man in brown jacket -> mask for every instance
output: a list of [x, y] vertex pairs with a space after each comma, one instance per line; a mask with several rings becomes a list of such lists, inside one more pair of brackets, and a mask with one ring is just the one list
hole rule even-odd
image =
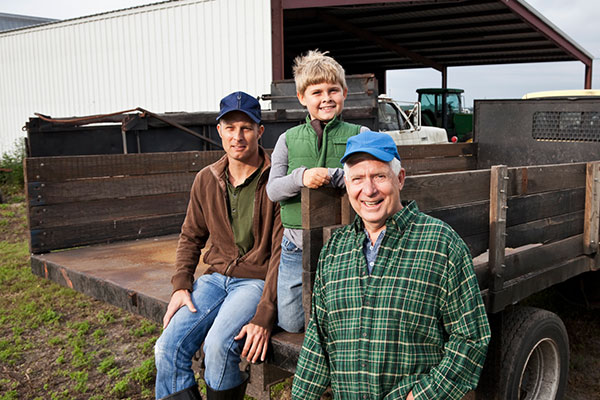
[[[252, 362], [265, 359], [271, 330], [276, 318], [276, 286], [282, 234], [279, 207], [268, 199], [266, 189], [271, 160], [258, 143], [263, 130], [259, 101], [243, 92], [234, 92], [221, 100], [217, 128], [226, 153], [224, 157], [199, 172], [193, 183], [186, 217], [182, 227], [176, 255], [176, 272], [171, 281], [174, 289], [163, 323], [164, 330], [155, 347], [155, 357], [157, 370], [156, 387], [156, 398], [181, 399], [201, 399], [191, 366], [192, 357], [204, 342], [205, 378], [208, 399], [243, 399], [248, 376], [239, 370], [238, 364], [243, 356]], [[194, 274], [201, 252], [210, 237], [211, 246], [204, 256], [204, 260], [209, 266], [205, 273], [194, 282]]]

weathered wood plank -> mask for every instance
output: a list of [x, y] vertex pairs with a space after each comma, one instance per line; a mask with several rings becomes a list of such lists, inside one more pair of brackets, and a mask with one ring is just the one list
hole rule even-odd
[[53, 250], [100, 243], [112, 242], [122, 240], [146, 238], [148, 237], [178, 233], [186, 213], [167, 215], [153, 216], [136, 219], [126, 219], [99, 221], [87, 224], [63, 226], [46, 229], [36, 229], [30, 230], [30, 249], [32, 253], [41, 253]]
[[[587, 256], [580, 256], [555, 264], [548, 264], [533, 272], [526, 276], [521, 277], [505, 282], [504, 288], [501, 292], [493, 293], [489, 302], [488, 312], [495, 313], [501, 311], [509, 305], [515, 304], [533, 294], [574, 277], [583, 273], [591, 270], [593, 261]], [[581, 234], [579, 238], [581, 241]]]
[[356, 214], [350, 203], [349, 198], [347, 193], [344, 194], [341, 200], [341, 225], [347, 225], [354, 221]]
[[136, 197], [109, 199], [105, 199], [31, 207], [29, 211], [29, 229], [42, 229], [59, 226], [79, 225], [96, 221], [129, 218], [133, 219], [148, 216], [167, 214], [178, 214], [185, 213], [189, 199], [189, 192], [182, 192]]
[[429, 211], [424, 211], [429, 215], [439, 219], [449, 224], [461, 237], [465, 237], [480, 234], [488, 234], [489, 230], [489, 201], [481, 201], [447, 208], [440, 208]]
[[121, 286], [117, 285], [109, 280], [102, 279], [85, 272], [81, 272], [44, 259], [33, 256], [31, 258], [31, 269], [34, 274], [58, 283], [63, 286], [68, 287], [98, 300], [107, 302], [131, 312], [138, 314], [157, 323], [162, 323], [162, 316], [166, 312], [167, 302], [149, 294], [125, 289]]
[[[576, 188], [530, 195], [513, 197], [508, 199], [507, 219], [506, 226], [511, 227], [542, 219], [555, 217], [583, 210], [585, 192], [583, 188]], [[479, 202], [426, 211], [430, 215], [446, 222], [462, 237], [475, 235], [489, 232], [489, 201]]]
[[488, 243], [489, 241], [489, 233], [484, 233], [468, 236], [462, 237], [469, 249], [472, 257], [476, 257], [481, 254], [487, 251], [489, 247]]
[[486, 261], [485, 263], [474, 265], [474, 269], [480, 290], [485, 290], [489, 288], [489, 283], [491, 280], [491, 276], [490, 271], [488, 267], [488, 263]]
[[570, 213], [583, 210], [585, 201], [585, 192], [584, 188], [574, 188], [533, 194], [524, 196], [513, 196], [508, 199], [507, 222], [508, 227], [536, 220]]
[[448, 157], [446, 158], [414, 159], [402, 160], [402, 165], [405, 169], [408, 175], [414, 175], [429, 174], [445, 172], [476, 170], [476, 159], [473, 157]]
[[105, 199], [132, 197], [189, 192], [195, 176], [196, 172], [182, 172], [163, 174], [132, 176], [110, 177], [49, 183], [35, 182], [28, 183], [27, 194], [30, 207], [64, 203], [69, 203]]
[[598, 245], [600, 225], [600, 162], [591, 162], [586, 165], [586, 186], [585, 205], [584, 228], [584, 250], [586, 254], [592, 254], [598, 251]]
[[413, 159], [419, 159], [439, 157], [476, 157], [477, 149], [477, 143], [458, 143], [456, 144], [434, 144], [422, 145], [398, 146], [398, 151], [402, 161]]
[[323, 246], [329, 240], [335, 231], [345, 226], [344, 224], [339, 224], [341, 225], [334, 225], [326, 227], [323, 228]]
[[524, 278], [529, 274], [546, 268], [551, 265], [555, 265], [577, 257], [583, 254], [583, 246], [582, 235], [578, 234], [562, 240], [540, 246], [533, 247], [530, 249], [506, 256], [505, 263], [506, 267], [505, 272], [505, 279], [506, 281], [518, 278]]
[[468, 171], [417, 176], [407, 176], [404, 187], [401, 192], [401, 198], [404, 200], [416, 200], [420, 209], [426, 211], [468, 203], [489, 200], [489, 184], [490, 170], [482, 170], [480, 171]]
[[586, 163], [575, 163], [573, 164], [561, 164], [541, 166], [519, 167], [509, 168], [509, 195], [523, 195], [570, 188], [585, 187]]
[[302, 297], [303, 307], [305, 314], [305, 327], [307, 326], [310, 316], [310, 311], [314, 281], [316, 271], [320, 252], [323, 245], [323, 228], [316, 228], [312, 229], [303, 229], [303, 250], [302, 255], [303, 259], [302, 292]]
[[278, 367], [289, 372], [295, 372], [298, 359], [304, 338], [304, 333], [295, 333], [281, 332], [276, 334], [271, 338], [271, 342], [274, 349], [271, 359], [268, 361]]
[[508, 227], [506, 241], [506, 246], [514, 248], [533, 243], [547, 243], [563, 239], [583, 233], [584, 217], [584, 210], [575, 212], [537, 220], [526, 223]]
[[55, 157], [38, 157], [25, 159], [25, 169], [27, 182], [57, 182], [87, 178], [132, 175], [142, 175], [197, 171], [222, 157], [223, 151], [196, 151], [192, 152], [180, 152], [160, 153], [101, 155]]
[[506, 165], [501, 165], [491, 167], [490, 187], [489, 226], [489, 260], [488, 264], [492, 277], [490, 282], [492, 291], [497, 291], [501, 290], [504, 282], [503, 272], [504, 268], [506, 233], [507, 185], [508, 178]]
[[340, 224], [342, 219], [341, 214], [341, 198], [344, 191], [342, 190], [328, 187], [324, 187], [317, 190], [307, 188], [303, 188], [301, 192], [302, 200], [301, 206], [302, 212], [302, 225], [303, 229], [309, 229], [318, 228], [326, 226]]

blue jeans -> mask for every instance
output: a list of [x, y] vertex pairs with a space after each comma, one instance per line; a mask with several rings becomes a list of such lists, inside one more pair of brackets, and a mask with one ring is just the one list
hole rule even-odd
[[262, 294], [264, 285], [264, 280], [235, 278], [215, 273], [199, 277], [194, 283], [191, 298], [198, 312], [193, 313], [185, 306], [177, 311], [155, 344], [155, 360], [157, 371], [155, 394], [158, 399], [197, 384], [192, 369], [192, 358], [204, 341], [205, 383], [214, 390], [226, 390], [237, 386], [242, 383], [239, 366], [244, 339], [235, 342], [234, 338], [253, 317]]
[[302, 250], [295, 245], [284, 236], [282, 240], [281, 249], [281, 255], [278, 275], [277, 290], [278, 312], [278, 325], [283, 329], [289, 332], [299, 332], [303, 330], [304, 326], [304, 312], [302, 304]]

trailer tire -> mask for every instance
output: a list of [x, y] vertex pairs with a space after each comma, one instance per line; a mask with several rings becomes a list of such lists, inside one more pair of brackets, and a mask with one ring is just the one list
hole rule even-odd
[[503, 318], [501, 363], [499, 373], [498, 390], [499, 398], [505, 400], [543, 400], [562, 399], [566, 389], [569, 364], [569, 346], [567, 331], [561, 319], [554, 313], [544, 310], [531, 307], [522, 307], [509, 312]]

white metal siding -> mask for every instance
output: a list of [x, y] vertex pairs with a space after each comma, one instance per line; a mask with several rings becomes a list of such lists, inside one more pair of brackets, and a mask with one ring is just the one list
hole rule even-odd
[[59, 117], [115, 112], [140, 106], [155, 112], [217, 110], [220, 98], [234, 90], [243, 90], [253, 95], [268, 93], [271, 79], [271, 25], [270, 2], [265, 0], [180, 0], [67, 21], [40, 27], [0, 34], [0, 154], [11, 149], [16, 139], [25, 135], [20, 129], [34, 112]]

